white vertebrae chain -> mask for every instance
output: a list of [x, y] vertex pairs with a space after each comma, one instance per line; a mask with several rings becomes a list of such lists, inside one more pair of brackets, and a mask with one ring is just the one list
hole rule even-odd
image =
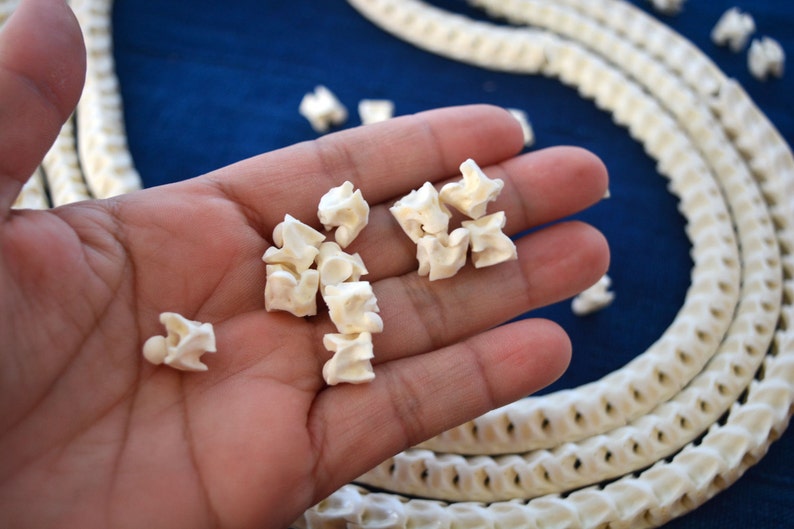
[[[561, 433], [559, 425], [551, 429], [552, 444], [543, 441], [549, 436], [536, 432], [523, 436], [533, 445], [520, 445], [521, 441], [509, 438], [507, 447], [523, 451], [597, 434], [647, 412], [655, 403], [668, 398], [677, 388], [658, 376], [658, 366], [681, 366], [675, 379], [682, 385], [698, 373], [722, 338], [737, 300], [739, 265], [738, 256], [733, 249], [733, 227], [717, 186], [710, 183], [714, 172], [721, 183], [727, 202], [756, 201], [743, 186], [756, 187], [738, 154], [725, 147], [726, 138], [709, 112], [699, 107], [694, 93], [639, 50], [626, 54], [619, 46], [613, 60], [620, 63], [623, 58], [629, 62], [627, 69], [642, 62], [649, 63], [634, 77], [646, 85], [645, 90], [660, 92], [655, 100], [634, 81], [602, 59], [572, 42], [561, 40], [549, 53], [544, 71], [576, 86], [585, 97], [593, 98], [600, 107], [612, 111], [616, 121], [628, 127], [633, 136], [642, 141], [650, 155], [658, 160], [660, 172], [670, 178], [672, 191], [680, 197], [682, 211], [688, 219], [687, 231], [693, 244], [695, 266], [692, 285], [678, 317], [657, 343], [623, 370], [614, 373], [598, 383], [573, 392], [563, 392], [547, 398], [522, 401], [510, 407], [510, 411], [523, 413], [523, 417], [542, 416], [566, 417], [572, 405], [580, 416], [597, 417], [608, 392], [612, 402], [633, 400], [635, 405], [628, 414], [616, 409], [605, 418], [582, 427], [571, 423]], [[565, 17], [552, 17], [561, 26], [589, 36], [594, 28], [584, 31], [582, 20], [565, 24]], [[632, 392], [641, 387], [651, 398], [631, 399], [615, 393]], [[702, 345], [697, 351], [705, 354], [692, 363], [687, 352], [688, 344]], [[449, 448], [470, 452], [478, 450], [457, 445], [440, 447], [447, 452]], [[734, 206], [740, 216], [754, 215], [754, 211]], [[659, 102], [674, 100], [675, 108], [664, 108]], [[688, 139], [687, 134], [703, 142], [700, 149]], [[685, 117], [687, 130], [683, 130], [676, 117]], [[646, 355], [654, 357], [650, 364], [644, 365]], [[729, 299], [716, 292], [732, 294]], [[709, 308], [708, 312], [701, 309], [704, 302]], [[634, 375], [627, 380], [627, 372]]]
[[[567, 392], [567, 400], [536, 399], [522, 401], [483, 420], [468, 443], [462, 444], [450, 432], [453, 442], [438, 441], [426, 444], [444, 452], [454, 451], [495, 453], [504, 452], [490, 442], [489, 435], [505, 428], [498, 415], [516, 411], [510, 418], [515, 427], [521, 413], [526, 417], [537, 416], [539, 402], [543, 416], [563, 417], [563, 439], [551, 439], [558, 443], [580, 439], [621, 423], [628, 418], [619, 411], [613, 412], [608, 420], [599, 420], [599, 405], [607, 399], [617, 411], [626, 408], [613, 403], [628, 402], [650, 405], [661, 402], [653, 412], [642, 416], [634, 423], [586, 441], [586, 451], [581, 443], [564, 445], [549, 452], [533, 452], [525, 456], [528, 464], [520, 465], [517, 460], [489, 462], [494, 468], [488, 480], [472, 480], [469, 487], [459, 488], [462, 460], [446, 460], [441, 464], [431, 456], [421, 473], [413, 474], [413, 486], [398, 489], [406, 493], [455, 500], [467, 498], [488, 501], [566, 490], [586, 484], [588, 480], [602, 481], [641, 468], [679, 448], [719, 417], [733, 401], [727, 398], [720, 406], [713, 402], [709, 413], [682, 418], [698, 389], [706, 392], [722, 372], [704, 369], [692, 385], [669, 402], [663, 403], [697, 372], [689, 367], [692, 363], [678, 356], [688, 342], [701, 342], [710, 358], [722, 339], [722, 354], [743, 354], [732, 339], [712, 334], [701, 319], [702, 306], [690, 305], [676, 321], [676, 329], [685, 328], [687, 332], [677, 332], [676, 339], [663, 342], [655, 354], [658, 361], [646, 364], [649, 369], [631, 363], [623, 372], [631, 374], [616, 387], [613, 380], [619, 372], [587, 387]], [[625, 110], [648, 106], [655, 116], [665, 112], [651, 101], [641, 102], [647, 95], [609, 66], [571, 43], [560, 42], [560, 51], [550, 53], [547, 68], [566, 82], [574, 84], [582, 77], [594, 77], [610, 88], [599, 93], [609, 94], [609, 99], [601, 98], [598, 103], [614, 112], [619, 122], [644, 115]], [[688, 142], [683, 132], [658, 126], [642, 129], [642, 121], [625, 123], [659, 160], [661, 168], [680, 169], [673, 187], [689, 186], [709, 175], [708, 167], [694, 150], [687, 150]], [[742, 248], [765, 248], [761, 241], [774, 239], [769, 219], [761, 219], [766, 230], [753, 229], [756, 212], [741, 206], [741, 201], [761, 200], [747, 191], [756, 189], [746, 172], [731, 171], [740, 160], [736, 156], [730, 164], [719, 167], [729, 204], [734, 201], [739, 231], [750, 229]], [[578, 453], [618, 453], [627, 440], [640, 445], [639, 456], [622, 458], [602, 467], [583, 468]], [[741, 282], [746, 290], [751, 285], [774, 285], [780, 290], [779, 268], [763, 264], [756, 266], [748, 265], [742, 272], [755, 271], [760, 278], [744, 277]], [[767, 252], [745, 253], [740, 261], [751, 263], [758, 258], [771, 262], [779, 262], [775, 247], [769, 246]], [[755, 333], [753, 348], [762, 351], [767, 349], [775, 319], [766, 322], [767, 333]], [[389, 473], [376, 471], [363, 478], [362, 482], [383, 486], [389, 482]], [[758, 293], [747, 292], [745, 298], [778, 299], [780, 293], [762, 287]], [[378, 470], [400, 471], [403, 457], [417, 459], [410, 453], [380, 466]], [[743, 310], [741, 304], [733, 320], [751, 324], [758, 315]], [[688, 217], [698, 222], [709, 209], [683, 210]], [[711, 261], [709, 273], [713, 274], [726, 266], [722, 261]], [[543, 477], [549, 468], [557, 470], [555, 479], [547, 480]], [[522, 449], [520, 436], [515, 436], [508, 445]], [[691, 107], [689, 111], [691, 123], [698, 124]], [[447, 480], [434, 478], [434, 473], [451, 477]], [[729, 314], [720, 312], [724, 321], [730, 321]], [[462, 427], [463, 436], [475, 430]], [[683, 90], [676, 93], [678, 102], [685, 94]], [[510, 436], [503, 436], [493, 440], [510, 441]], [[486, 466], [484, 458], [479, 458], [479, 467]], [[757, 367], [748, 366], [750, 377]], [[632, 394], [642, 390], [641, 399]], [[689, 228], [698, 232], [699, 223]], [[747, 330], [734, 322], [741, 332]], [[517, 485], [513, 475], [520, 475]], [[668, 141], [655, 141], [660, 136]], [[756, 364], [762, 355], [755, 355]], [[773, 318], [777, 311], [769, 310]], [[583, 429], [577, 423], [587, 423]], [[552, 406], [543, 406], [545, 400]]]
[[[671, 190], [680, 197], [695, 264], [685, 303], [672, 325], [652, 347], [623, 368], [597, 382], [544, 397], [530, 398], [493, 412], [389, 460], [358, 480], [391, 492], [372, 492], [350, 485], [307, 512], [298, 525], [329, 528], [337, 521], [375, 527], [390, 519], [389, 527], [538, 527], [546, 524], [588, 528], [612, 524], [636, 527], [659, 525], [699, 504], [736, 479], [787, 425], [793, 390], [790, 383], [794, 362], [788, 323], [792, 309], [789, 302], [793, 269], [790, 242], [794, 217], [783, 197], [794, 182], [794, 161], [788, 146], [737, 84], [729, 80], [693, 45], [627, 3], [612, 0], [547, 2], [518, 0], [478, 2], [514, 22], [531, 23], [543, 30], [500, 27], [464, 19], [411, 0], [349, 0], [360, 11], [383, 28], [427, 50], [485, 67], [555, 76], [612, 113], [659, 163], [658, 171], [669, 178]], [[446, 503], [406, 498], [403, 494], [458, 502]], [[586, 487], [607, 479], [616, 481], [601, 487]], [[564, 497], [558, 493], [585, 487]]]

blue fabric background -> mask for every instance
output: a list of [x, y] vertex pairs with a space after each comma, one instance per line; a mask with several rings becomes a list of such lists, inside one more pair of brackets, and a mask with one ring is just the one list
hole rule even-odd
[[[613, 124], [609, 116], [555, 80], [494, 72], [461, 64], [421, 51], [379, 30], [342, 0], [238, 0], [234, 2], [168, 0], [148, 1], [116, 0], [113, 18], [117, 67], [122, 89], [130, 148], [147, 187], [192, 177], [238, 160], [317, 136], [296, 110], [302, 95], [318, 84], [326, 84], [352, 112], [347, 127], [358, 125], [355, 107], [362, 98], [388, 98], [395, 102], [398, 115], [449, 105], [485, 102], [527, 110], [537, 137], [535, 149], [563, 143], [589, 148], [603, 158], [610, 170], [612, 198], [578, 216], [596, 225], [609, 238], [613, 257], [610, 272], [618, 298], [609, 309], [586, 318], [573, 317], [567, 302], [538, 312], [562, 324], [573, 338], [574, 358], [571, 368], [550, 390], [583, 384], [611, 372], [648, 347], [672, 321], [684, 298], [692, 265], [682, 219], [652, 161], [623, 129]], [[748, 75], [745, 53], [738, 54], [711, 44], [708, 34], [721, 13], [734, 4], [754, 15], [758, 33], [779, 39], [788, 53], [794, 56], [794, 6], [788, 1], [689, 0], [680, 16], [659, 17], [706, 51], [727, 74], [738, 79], [791, 144], [794, 134], [792, 71], [782, 79], [762, 83]], [[667, 525], [672, 529], [760, 527], [794, 527], [794, 432], [789, 431], [738, 483], [695, 511]], [[479, 18], [486, 18], [459, 0], [435, 0], [435, 5]], [[647, 10], [647, 1], [634, 2]]]

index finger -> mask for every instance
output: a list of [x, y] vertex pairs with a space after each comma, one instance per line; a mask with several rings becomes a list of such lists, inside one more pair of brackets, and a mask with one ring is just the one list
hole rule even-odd
[[218, 187], [225, 195], [239, 204], [265, 236], [288, 213], [308, 224], [318, 226], [317, 207], [320, 197], [332, 188], [349, 179], [371, 205], [398, 197], [428, 181], [436, 181], [457, 174], [460, 162], [472, 157], [482, 164], [494, 164], [513, 156], [523, 148], [523, 136], [518, 122], [504, 109], [483, 104], [434, 110], [397, 118], [385, 122], [330, 134], [314, 141], [302, 143], [249, 159], [208, 174], [203, 179]]

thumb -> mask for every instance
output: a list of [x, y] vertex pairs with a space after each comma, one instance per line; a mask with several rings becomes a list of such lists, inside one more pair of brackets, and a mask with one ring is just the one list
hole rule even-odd
[[78, 23], [64, 0], [24, 0], [0, 31], [0, 215], [6, 214], [24, 182], [34, 171], [52, 144], [62, 125], [73, 111], [79, 98], [85, 75], [85, 49]]

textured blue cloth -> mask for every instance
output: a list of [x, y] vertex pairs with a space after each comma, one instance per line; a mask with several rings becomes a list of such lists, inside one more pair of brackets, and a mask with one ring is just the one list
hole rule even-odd
[[[610, 272], [618, 298], [608, 310], [585, 318], [572, 317], [568, 302], [538, 312], [562, 324], [573, 338], [574, 358], [569, 372], [550, 389], [578, 386], [614, 371], [652, 344], [673, 320], [684, 299], [692, 264], [678, 204], [654, 169], [654, 163], [624, 129], [613, 124], [609, 116], [555, 80], [494, 72], [461, 64], [421, 51], [379, 30], [342, 0], [238, 0], [234, 2], [162, 0], [155, 2], [116, 0], [114, 14], [115, 52], [124, 101], [130, 148], [147, 187], [195, 176], [244, 158], [317, 136], [297, 110], [301, 97], [319, 83], [330, 87], [352, 112], [347, 127], [359, 124], [354, 109], [361, 98], [386, 98], [394, 101], [399, 115], [448, 105], [485, 102], [527, 110], [537, 137], [536, 148], [567, 143], [588, 148], [602, 157], [610, 170], [612, 198], [579, 216], [601, 229], [610, 241], [613, 257]], [[790, 142], [794, 139], [793, 71], [781, 79], [762, 83], [748, 75], [745, 52], [737, 54], [711, 44], [708, 33], [724, 10], [736, 4], [756, 17], [757, 34], [777, 38], [789, 54], [794, 54], [794, 6], [788, 1], [689, 0], [680, 16], [660, 17], [710, 55], [722, 70], [739, 81]], [[667, 525], [672, 528], [794, 527], [794, 432], [789, 431], [739, 482], [697, 510]], [[436, 0], [438, 6], [484, 19], [462, 1]], [[644, 10], [650, 4], [637, 1]]]

